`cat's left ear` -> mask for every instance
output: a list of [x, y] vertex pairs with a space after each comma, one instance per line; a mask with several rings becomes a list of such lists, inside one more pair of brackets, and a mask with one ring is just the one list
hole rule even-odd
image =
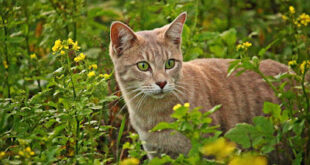
[[165, 38], [166, 38], [171, 41], [179, 48], [180, 48], [180, 46], [182, 38], [182, 33], [184, 24], [186, 20], [187, 14], [186, 12], [183, 12], [170, 24], [166, 32], [165, 33]]

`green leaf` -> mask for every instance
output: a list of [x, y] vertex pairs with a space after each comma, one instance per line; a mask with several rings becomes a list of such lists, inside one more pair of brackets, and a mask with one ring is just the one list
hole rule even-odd
[[182, 107], [178, 108], [172, 115], [171, 113], [171, 117], [178, 119], [180, 119], [184, 116], [185, 116], [188, 111], [188, 108]]
[[237, 38], [237, 33], [236, 29], [232, 28], [233, 29], [230, 29], [226, 31], [225, 31], [220, 35], [221, 37], [227, 45], [231, 47], [231, 46], [235, 45]]
[[239, 123], [233, 128], [228, 131], [225, 135], [225, 137], [237, 143], [238, 144], [242, 145], [242, 147], [246, 149], [251, 147], [255, 132], [255, 128], [251, 125], [244, 123]]
[[215, 106], [205, 113], [204, 114], [203, 116], [206, 117], [214, 113], [222, 107], [222, 105], [220, 104]]
[[281, 117], [281, 110], [280, 105], [269, 102], [264, 102], [263, 111], [263, 112], [267, 114], [271, 114], [271, 116], [277, 119], [280, 119]]
[[174, 160], [170, 158], [170, 157], [166, 155], [161, 158], [156, 157], [151, 160], [148, 164], [149, 165], [159, 165], [168, 164]]
[[255, 128], [259, 131], [264, 135], [271, 136], [273, 136], [274, 131], [274, 127], [271, 121], [267, 119], [268, 118], [262, 116], [258, 116], [258, 117], [253, 118], [253, 123], [255, 124]]
[[166, 129], [176, 129], [177, 127], [176, 123], [169, 123], [165, 122], [161, 122], [155, 126], [151, 131], [153, 132], [156, 131], [160, 131]]
[[203, 33], [199, 33], [197, 36], [196, 34], [194, 40], [199, 41], [206, 41], [214, 39], [218, 37], [219, 35], [219, 33], [217, 32], [201, 32]]

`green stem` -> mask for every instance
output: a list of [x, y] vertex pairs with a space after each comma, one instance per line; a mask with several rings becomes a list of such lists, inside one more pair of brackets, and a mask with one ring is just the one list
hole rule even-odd
[[307, 70], [306, 72], [306, 67], [302, 77], [302, 82], [301, 83], [303, 94], [306, 100], [306, 105], [307, 107], [306, 112], [308, 116], [309, 114], [309, 99], [307, 94], [306, 91], [304, 83], [305, 83], [305, 77]]
[[232, 14], [233, 0], [228, 0], [228, 4], [229, 6], [227, 14], [227, 28], [225, 29], [230, 29], [231, 26]]
[[269, 80], [258, 68], [256, 71], [264, 80], [272, 89], [277, 95], [279, 92], [277, 89]]
[[8, 49], [7, 42], [8, 30], [6, 25], [5, 20], [3, 16], [0, 17], [2, 17], [2, 21], [4, 30], [4, 49], [5, 47], [4, 51], [5, 59], [8, 66], [6, 69], [5, 67], [6, 73], [6, 82], [8, 89], [7, 87], [8, 94], [8, 98], [11, 98], [10, 86], [9, 81], [9, 72], [8, 68], [9, 68], [10, 65], [8, 57]]
[[71, 67], [71, 61], [70, 63], [69, 55], [67, 55], [67, 59], [68, 69], [69, 74], [72, 86], [73, 96], [74, 96], [74, 100], [76, 100], [76, 94], [75, 87], [72, 76]]
[[[77, 18], [74, 17], [73, 20], [74, 20], [73, 27], [73, 40], [75, 41], [76, 40], [77, 32], [77, 23], [75, 19]], [[76, 0], [73, 0], [73, 11], [72, 15], [74, 16], [76, 13], [77, 11], [76, 4]]]
[[80, 131], [79, 127], [80, 123], [79, 122], [81, 121], [78, 120], [78, 116], [76, 112], [75, 113], [76, 125], [77, 125], [76, 129], [76, 133], [75, 146], [75, 155], [78, 155], [79, 151], [79, 144], [78, 146], [79, 139], [79, 135]]

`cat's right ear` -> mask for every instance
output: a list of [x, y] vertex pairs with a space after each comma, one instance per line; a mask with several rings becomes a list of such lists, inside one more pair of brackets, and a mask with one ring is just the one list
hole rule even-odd
[[123, 53], [123, 51], [130, 48], [137, 39], [137, 37], [131, 28], [124, 24], [124, 23], [117, 21], [116, 21], [111, 24], [110, 33], [110, 37], [112, 49], [114, 55], [119, 56]]

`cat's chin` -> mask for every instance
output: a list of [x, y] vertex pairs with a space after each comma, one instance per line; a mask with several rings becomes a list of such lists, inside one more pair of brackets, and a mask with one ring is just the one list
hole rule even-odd
[[166, 95], [166, 93], [158, 93], [160, 94], [156, 94], [150, 95], [150, 96], [155, 99], [161, 99], [165, 97]]

